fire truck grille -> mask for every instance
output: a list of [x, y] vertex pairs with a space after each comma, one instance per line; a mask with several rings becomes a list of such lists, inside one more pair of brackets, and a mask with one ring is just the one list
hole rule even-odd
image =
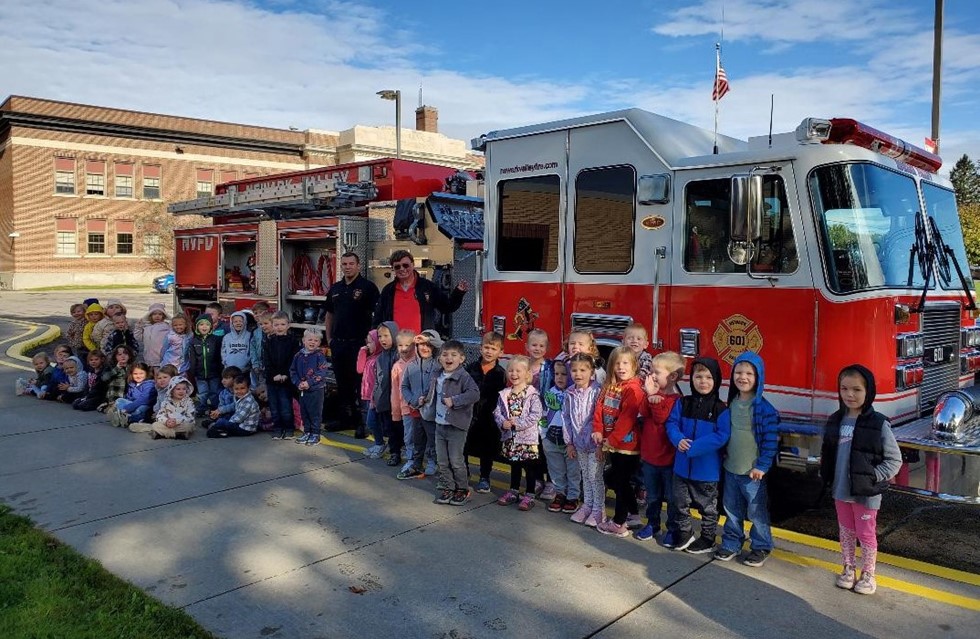
[[604, 337], [619, 340], [623, 338], [625, 328], [633, 321], [631, 316], [578, 313], [573, 313], [571, 317], [572, 331], [590, 331], [597, 338]]
[[[923, 381], [920, 391], [920, 410], [925, 413], [933, 409], [939, 396], [943, 393], [957, 388], [960, 371], [960, 305], [937, 305], [925, 307], [922, 319], [922, 326], [925, 368]], [[932, 354], [953, 353], [951, 361], [935, 362], [939, 358]]]

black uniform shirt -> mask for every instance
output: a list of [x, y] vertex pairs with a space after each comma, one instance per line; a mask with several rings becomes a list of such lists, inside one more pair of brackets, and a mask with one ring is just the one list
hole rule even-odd
[[374, 283], [360, 274], [349, 285], [343, 277], [332, 285], [328, 293], [325, 308], [327, 312], [332, 313], [331, 338], [363, 341], [371, 328], [372, 318], [379, 296], [379, 290]]

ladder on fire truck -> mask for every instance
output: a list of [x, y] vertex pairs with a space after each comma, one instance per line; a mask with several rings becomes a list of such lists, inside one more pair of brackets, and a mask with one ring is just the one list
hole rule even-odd
[[371, 201], [377, 197], [377, 187], [371, 182], [346, 182], [333, 178], [318, 180], [304, 177], [301, 182], [279, 183], [238, 190], [236, 185], [231, 185], [226, 193], [214, 195], [168, 205], [168, 213], [175, 215], [190, 215], [215, 216], [256, 210], [285, 217], [292, 213], [304, 213], [312, 211], [344, 209]]

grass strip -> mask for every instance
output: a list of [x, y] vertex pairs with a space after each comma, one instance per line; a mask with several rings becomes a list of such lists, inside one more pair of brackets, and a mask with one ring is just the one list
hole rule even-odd
[[88, 559], [50, 535], [34, 527], [30, 520], [12, 513], [9, 507], [0, 505], [0, 636], [4, 639], [112, 639], [150, 638], [157, 639], [215, 639], [213, 635], [202, 628], [187, 614], [156, 601], [141, 590], [111, 574], [96, 561]]

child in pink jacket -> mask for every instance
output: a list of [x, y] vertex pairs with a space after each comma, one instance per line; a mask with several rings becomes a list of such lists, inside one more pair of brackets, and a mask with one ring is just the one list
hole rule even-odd
[[[359, 349], [356, 365], [357, 372], [362, 375], [361, 389], [360, 394], [361, 400], [362, 422], [369, 428], [376, 444], [366, 450], [369, 456], [376, 457], [384, 450], [384, 439], [379, 427], [371, 400], [376, 382], [375, 367], [378, 356], [381, 351], [377, 330], [371, 330], [365, 341], [365, 345]], [[361, 430], [356, 433], [357, 438], [362, 438], [366, 436], [366, 431]]]

